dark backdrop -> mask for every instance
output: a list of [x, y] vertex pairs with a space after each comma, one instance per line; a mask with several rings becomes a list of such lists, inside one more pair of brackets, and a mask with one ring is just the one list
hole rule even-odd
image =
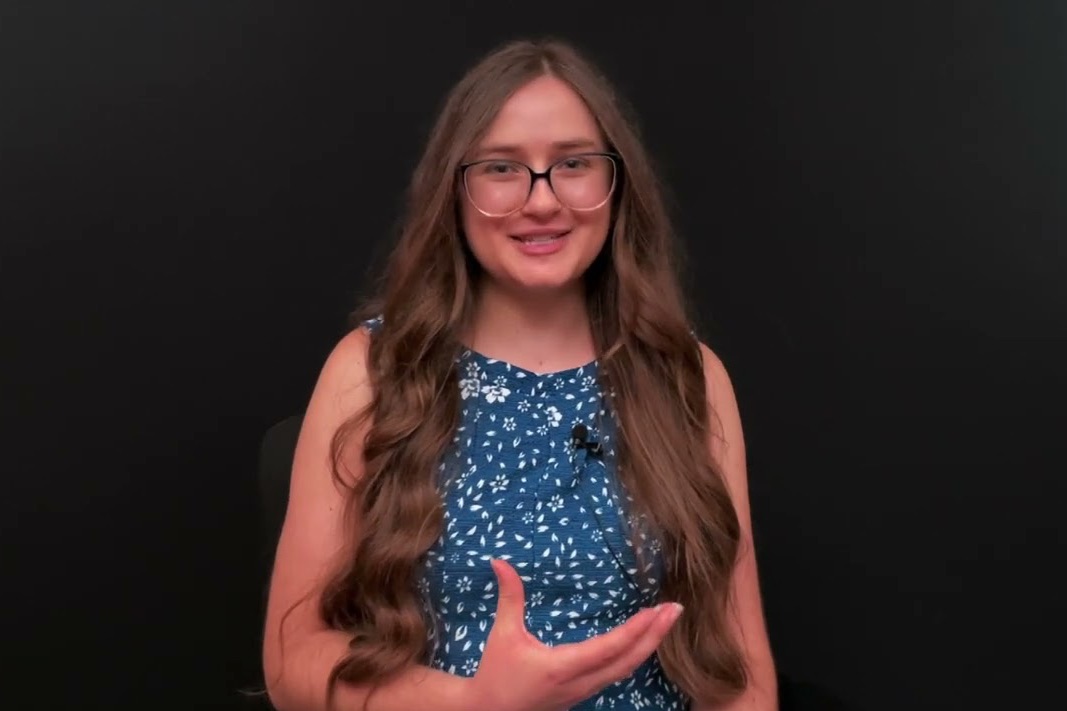
[[40, 1], [0, 5], [0, 218], [3, 320], [4, 638], [11, 654], [4, 705], [20, 708], [241, 708], [240, 689], [257, 684], [263, 550], [255, 479], [258, 442], [267, 426], [301, 409], [369, 269], [392, 235], [403, 188], [442, 95], [472, 60], [505, 38], [550, 32], [576, 40], [599, 60], [635, 105], [668, 185], [685, 240], [705, 335], [733, 374], [747, 428], [753, 498], [768, 618], [780, 668], [794, 680], [823, 686], [858, 710], [1053, 707], [1063, 651], [1056, 572], [1064, 560], [1063, 401], [1067, 355], [1067, 62], [1065, 5], [1051, 2], [727, 3], [685, 12], [657, 3], [624, 13], [613, 5], [454, 2], [431, 11], [404, 3], [128, 2], [64, 3]]

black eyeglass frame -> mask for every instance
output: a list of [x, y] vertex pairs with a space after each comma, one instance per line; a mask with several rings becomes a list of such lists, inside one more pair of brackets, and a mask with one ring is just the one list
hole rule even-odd
[[[475, 208], [484, 215], [491, 217], [506, 217], [522, 209], [528, 201], [538, 181], [543, 178], [558, 201], [559, 199], [551, 180], [551, 171], [559, 165], [566, 161], [589, 156], [604, 157], [611, 160], [613, 168], [612, 183], [603, 201], [592, 207], [586, 208], [576, 208], [566, 205], [568, 209], [584, 212], [592, 211], [600, 208], [612, 198], [619, 181], [619, 172], [622, 161], [621, 156], [614, 152], [602, 151], [594, 151], [567, 155], [554, 162], [543, 171], [537, 171], [524, 162], [512, 159], [500, 158], [490, 158], [467, 162], [459, 165], [458, 169], [466, 197]], [[467, 172], [470, 167], [482, 164], [504, 162], [522, 166], [527, 170], [530, 176], [530, 181], [528, 193], [515, 209], [506, 213], [488, 213], [476, 204], [470, 194], [470, 190], [467, 184]]]

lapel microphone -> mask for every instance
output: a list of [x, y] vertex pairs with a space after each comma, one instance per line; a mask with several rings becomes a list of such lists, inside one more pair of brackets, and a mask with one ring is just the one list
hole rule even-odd
[[602, 446], [600, 442], [589, 440], [589, 432], [587, 427], [583, 424], [578, 423], [572, 428], [571, 435], [571, 444], [574, 449], [584, 449], [588, 451], [591, 456], [598, 457], [602, 455]]

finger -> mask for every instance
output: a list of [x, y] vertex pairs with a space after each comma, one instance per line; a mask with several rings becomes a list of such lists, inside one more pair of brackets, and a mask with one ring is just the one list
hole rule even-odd
[[627, 620], [610, 631], [580, 642], [560, 645], [553, 648], [553, 656], [561, 666], [568, 670], [570, 678], [575, 678], [603, 668], [632, 648], [643, 636], [658, 618], [657, 608], [648, 608], [640, 611]]
[[524, 590], [521, 578], [512, 566], [503, 560], [494, 558], [490, 563], [498, 582], [498, 598], [495, 625], [513, 629], [520, 628], [525, 631], [525, 607]]
[[682, 613], [682, 606], [675, 603], [666, 603], [662, 608], [650, 625], [631, 647], [601, 668], [593, 671], [586, 678], [577, 680], [595, 692], [619, 680], [627, 677], [656, 651], [662, 641]]

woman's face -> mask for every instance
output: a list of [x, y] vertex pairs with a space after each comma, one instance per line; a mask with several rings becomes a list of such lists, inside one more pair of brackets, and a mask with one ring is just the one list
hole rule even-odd
[[[507, 289], [533, 291], [557, 290], [575, 286], [604, 245], [610, 224], [611, 195], [615, 182], [615, 164], [610, 158], [594, 155], [607, 150], [595, 119], [579, 96], [566, 83], [549, 75], [531, 81], [508, 99], [482, 139], [469, 153], [461, 202], [462, 223], [468, 244], [488, 278]], [[524, 165], [539, 173], [551, 170], [552, 188], [544, 178], [534, 180], [531, 193], [529, 172]]]

